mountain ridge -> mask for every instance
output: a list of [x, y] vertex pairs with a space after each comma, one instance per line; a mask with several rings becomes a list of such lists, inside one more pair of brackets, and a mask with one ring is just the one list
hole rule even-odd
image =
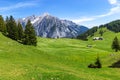
[[37, 16], [33, 15], [22, 19], [19, 19], [19, 20], [23, 26], [24, 28], [28, 20], [31, 20], [31, 22], [33, 25], [35, 29], [37, 36], [45, 37], [50, 38], [75, 38], [79, 35], [83, 33], [88, 30], [88, 28], [84, 26], [78, 25], [75, 23], [71, 21], [67, 20], [62, 20], [56, 17], [52, 16], [51, 15], [47, 13], [46, 15], [46, 13], [41, 16]]

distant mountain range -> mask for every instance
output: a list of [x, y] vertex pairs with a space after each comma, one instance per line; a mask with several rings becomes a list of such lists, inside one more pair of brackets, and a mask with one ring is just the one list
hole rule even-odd
[[19, 19], [19, 20], [23, 26], [24, 28], [28, 20], [31, 20], [31, 22], [33, 25], [35, 29], [37, 36], [45, 37], [50, 38], [74, 38], [88, 30], [88, 28], [84, 26], [78, 25], [72, 22], [73, 21], [66, 20], [62, 20], [56, 17], [52, 16], [48, 14], [44, 14], [41, 16], [37, 16], [33, 15], [22, 19]]

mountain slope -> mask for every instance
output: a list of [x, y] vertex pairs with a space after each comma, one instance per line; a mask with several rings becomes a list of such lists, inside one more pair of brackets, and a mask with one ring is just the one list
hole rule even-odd
[[112, 21], [106, 24], [94, 27], [93, 27], [85, 32], [85, 33], [78, 35], [77, 38], [83, 40], [89, 40], [87, 39], [89, 35], [90, 36], [92, 36], [90, 37], [94, 36], [95, 32], [99, 31], [99, 33], [102, 37], [102, 34], [106, 31], [101, 30], [104, 29], [109, 30], [113, 32], [118, 33], [120, 32], [120, 20], [116, 20]]
[[[120, 78], [119, 74], [120, 70], [120, 69], [112, 69], [107, 67], [109, 66], [118, 59], [119, 59], [119, 52], [117, 53], [115, 53], [112, 51], [110, 46], [113, 39], [115, 35], [120, 36], [120, 33], [114, 33], [106, 29], [102, 29], [107, 31], [103, 34], [104, 41], [93, 41], [92, 38], [94, 37], [90, 37], [89, 36], [88, 41], [84, 41], [72, 39], [54, 39], [42, 38], [38, 38], [38, 46], [36, 47], [24, 45], [20, 44], [15, 41], [11, 40], [12, 39], [7, 38], [0, 33], [0, 79], [3, 80], [52, 80], [50, 79], [54, 80], [58, 79], [59, 80], [95, 80], [119, 80]], [[87, 68], [88, 64], [93, 63], [95, 60], [98, 54], [99, 54], [102, 64], [103, 68], [99, 69], [91, 69]], [[94, 36], [100, 36], [99, 34], [99, 30], [96, 32], [95, 32]], [[87, 46], [88, 44], [92, 45], [92, 48], [88, 48]], [[114, 56], [109, 56], [112, 54], [114, 54]]]
[[113, 21], [103, 25], [98, 26], [100, 27], [105, 27], [110, 30], [114, 32], [120, 32], [120, 20], [117, 20]]
[[20, 20], [20, 21], [24, 27], [29, 18], [31, 21], [31, 22], [35, 28], [37, 35], [42, 37], [55, 38], [74, 38], [78, 36], [78, 35], [83, 33], [88, 30], [88, 28], [83, 26], [78, 25], [72, 22], [73, 21], [63, 20], [58, 19], [60, 18], [54, 17], [48, 14], [45, 14], [41, 16], [34, 16], [36, 15], [30, 16], [28, 17]]

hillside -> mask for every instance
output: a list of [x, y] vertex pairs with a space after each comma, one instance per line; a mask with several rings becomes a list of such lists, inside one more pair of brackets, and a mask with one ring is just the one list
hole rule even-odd
[[113, 21], [112, 21], [108, 23], [102, 25], [96, 26], [93, 27], [88, 30], [82, 34], [78, 35], [77, 38], [83, 40], [89, 40], [87, 39], [89, 35], [90, 36], [92, 36], [90, 37], [94, 36], [94, 33], [98, 31], [96, 30], [99, 30], [98, 33], [99, 34], [103, 35], [101, 34], [105, 32], [101, 29], [106, 29], [113, 32], [118, 33], [120, 32], [120, 27], [119, 29], [120, 24], [120, 20], [115, 20]]
[[119, 29], [120, 24], [120, 20], [115, 20], [113, 21], [103, 25], [98, 26], [101, 27], [105, 27], [110, 30], [117, 33], [118, 32], [120, 32], [120, 27]]
[[[65, 39], [67, 38], [61, 39], [52, 39], [42, 38], [38, 38], [38, 46], [36, 47], [23, 45], [18, 43], [17, 42], [5, 37], [1, 34], [0, 35], [0, 80], [119, 80], [120, 78], [119, 74], [120, 70], [119, 69], [115, 69], [109, 68], [107, 67], [117, 60], [118, 59], [120, 53], [114, 53], [111, 49], [111, 43], [115, 35], [119, 35], [118, 36], [120, 40], [120, 33], [114, 33], [104, 28], [102, 28], [106, 31], [103, 35], [104, 40], [102, 41], [93, 41], [92, 38], [94, 37], [90, 37], [89, 36], [88, 41], [84, 41], [72, 39]], [[95, 60], [98, 54], [99, 54], [103, 67], [104, 68], [98, 69], [91, 69], [87, 68], [88, 64], [93, 63], [94, 63]], [[95, 34], [94, 36], [99, 36], [99, 29]], [[90, 45], [88, 44], [92, 45], [92, 48], [88, 48], [87, 45]], [[114, 54], [114, 56], [111, 56], [111, 54]]]

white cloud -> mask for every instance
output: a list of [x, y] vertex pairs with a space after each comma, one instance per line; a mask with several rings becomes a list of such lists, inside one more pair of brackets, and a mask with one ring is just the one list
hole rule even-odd
[[90, 21], [94, 20], [96, 18], [92, 17], [91, 18], [83, 17], [85, 18], [77, 19], [73, 19], [72, 21], [78, 24], [83, 22]]
[[0, 7], [0, 10], [1, 12], [10, 10], [20, 8], [24, 7], [35, 6], [37, 4], [33, 2], [20, 2], [14, 5], [4, 7]]
[[109, 3], [113, 6], [115, 7], [112, 7], [108, 13], [100, 15], [97, 16], [100, 17], [104, 17], [112, 15], [120, 12], [120, 4], [119, 0], [108, 0]]
[[78, 24], [83, 23], [81, 22], [86, 22], [96, 20], [96, 19], [105, 17], [113, 15], [117, 13], [120, 13], [120, 1], [118, 0], [108, 0], [109, 3], [113, 6], [109, 11], [108, 13], [95, 16], [88, 17], [77, 19], [73, 19], [72, 21]]
[[116, 0], [108, 0], [110, 4], [113, 4], [111, 5], [116, 4], [117, 4], [118, 1]]

